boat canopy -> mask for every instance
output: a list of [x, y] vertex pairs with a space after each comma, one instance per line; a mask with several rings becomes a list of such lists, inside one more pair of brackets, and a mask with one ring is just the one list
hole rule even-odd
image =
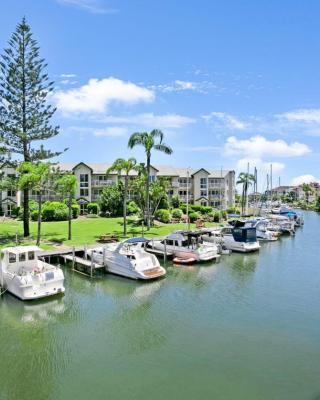
[[10, 247], [2, 249], [1, 252], [5, 254], [6, 253], [18, 254], [30, 252], [37, 252], [42, 250], [37, 246], [18, 246], [16, 247]]
[[134, 237], [129, 239], [128, 239], [123, 242], [125, 244], [129, 244], [146, 243], [150, 241], [150, 240], [143, 237]]

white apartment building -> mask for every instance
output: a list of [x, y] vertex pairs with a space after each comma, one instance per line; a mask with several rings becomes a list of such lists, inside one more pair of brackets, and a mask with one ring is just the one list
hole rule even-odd
[[[235, 172], [231, 170], [208, 170], [203, 168], [197, 169], [178, 168], [170, 166], [157, 166], [151, 166], [150, 182], [154, 182], [158, 177], [166, 177], [170, 183], [168, 193], [169, 199], [174, 196], [178, 196], [182, 202], [186, 202], [188, 196], [190, 204], [196, 204], [215, 207], [224, 209], [233, 206], [235, 202]], [[112, 165], [105, 163], [90, 163], [80, 162], [78, 163], [60, 163], [59, 166], [62, 171], [72, 173], [77, 177], [78, 185], [76, 196], [76, 200], [80, 206], [80, 213], [85, 215], [88, 202], [97, 202], [105, 186], [117, 184], [118, 175], [116, 172], [106, 175], [106, 171]], [[10, 215], [12, 208], [16, 205], [20, 205], [20, 193], [13, 191], [8, 190], [0, 192], [0, 197], [2, 212], [6, 215]], [[17, 174], [12, 167], [6, 165], [1, 168], [4, 177]], [[57, 200], [56, 193], [48, 193], [43, 196], [43, 200]], [[37, 193], [31, 193], [30, 199], [37, 200]], [[136, 170], [130, 173], [133, 180], [137, 174]]]

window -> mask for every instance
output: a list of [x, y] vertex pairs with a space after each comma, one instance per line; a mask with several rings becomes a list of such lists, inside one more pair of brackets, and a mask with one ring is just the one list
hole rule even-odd
[[179, 196], [186, 196], [187, 195], [187, 191], [183, 190], [185, 191], [181, 190], [179, 192]]
[[16, 261], [16, 254], [12, 253], [9, 253], [9, 263], [15, 263]]
[[80, 196], [88, 197], [89, 195], [89, 191], [88, 189], [80, 188]]
[[89, 185], [89, 175], [87, 174], [80, 174], [80, 188], [87, 188]]
[[35, 259], [35, 255], [34, 251], [30, 251], [28, 254], [28, 260], [34, 260]]
[[200, 190], [200, 196], [207, 196], [207, 190]]
[[207, 202], [205, 201], [201, 201], [201, 206], [207, 206]]
[[180, 186], [187, 186], [187, 178], [178, 178], [178, 183], [179, 181]]
[[8, 189], [7, 192], [7, 197], [15, 197], [16, 195], [16, 191], [12, 189]]
[[149, 180], [149, 182], [152, 182], [150, 183], [155, 182], [156, 178], [156, 176], [154, 175], [150, 175]]
[[26, 253], [23, 253], [19, 254], [19, 262], [22, 262], [26, 260]]
[[206, 189], [207, 187], [207, 178], [200, 178], [200, 189]]

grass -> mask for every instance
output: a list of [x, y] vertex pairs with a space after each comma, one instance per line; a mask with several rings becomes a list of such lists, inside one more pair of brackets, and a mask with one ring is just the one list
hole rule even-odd
[[[71, 241], [67, 240], [67, 221], [57, 222], [42, 222], [42, 237], [41, 248], [46, 249], [54, 248], [57, 245], [74, 246], [95, 243], [102, 234], [116, 234], [121, 238], [123, 234], [123, 218], [102, 218], [80, 218], [72, 222], [72, 235], [73, 237]], [[17, 235], [22, 244], [35, 244], [36, 238], [37, 222], [30, 222], [30, 226], [31, 236], [27, 240], [23, 240], [23, 228], [22, 221], [14, 220], [7, 220], [0, 223], [0, 248], [15, 245], [16, 235]], [[148, 237], [157, 237], [166, 235], [174, 230], [187, 228], [185, 224], [160, 224], [143, 233]], [[141, 227], [136, 225], [134, 219], [129, 219], [128, 228], [128, 237], [141, 236], [142, 232]], [[195, 224], [191, 224], [191, 228], [195, 228]]]

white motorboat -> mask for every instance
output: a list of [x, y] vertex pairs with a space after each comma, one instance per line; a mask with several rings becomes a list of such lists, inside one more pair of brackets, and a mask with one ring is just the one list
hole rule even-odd
[[256, 233], [256, 229], [251, 227], [245, 227], [243, 222], [237, 221], [232, 225], [228, 225], [224, 227], [217, 229], [212, 229], [210, 234], [207, 233], [203, 235], [203, 240], [209, 242], [220, 243], [224, 247], [229, 250], [236, 252], [252, 252], [260, 250], [260, 245], [257, 240]]
[[193, 261], [195, 262], [208, 261], [217, 259], [221, 256], [218, 253], [218, 246], [214, 243], [204, 243], [202, 240], [202, 232], [180, 231], [176, 231], [161, 240], [153, 240], [152, 243], [153, 248], [163, 252], [168, 251], [173, 254], [173, 256], [181, 262]]
[[166, 271], [160, 264], [156, 256], [145, 251], [144, 245], [149, 241], [143, 238], [132, 238], [116, 244], [116, 247], [101, 247], [89, 250], [87, 251], [88, 256], [92, 258], [93, 261], [104, 265], [107, 272], [134, 279], [149, 280], [165, 276]]
[[293, 235], [295, 234], [295, 227], [296, 225], [294, 220], [290, 220], [290, 218], [284, 215], [275, 215], [271, 214], [268, 218], [269, 219], [269, 223], [268, 228], [269, 230], [280, 231], [280, 232], [285, 234], [285, 233]]
[[245, 222], [245, 226], [248, 227], [255, 228], [256, 230], [256, 235], [258, 240], [270, 241], [274, 241], [278, 240], [279, 236], [279, 234], [275, 231], [269, 230], [268, 227], [269, 222], [267, 219], [261, 218], [256, 218], [258, 219], [250, 220], [246, 220]]
[[5, 248], [1, 250], [1, 259], [0, 272], [1, 286], [9, 292], [22, 300], [33, 300], [58, 294], [65, 292], [64, 283], [64, 275], [61, 269], [45, 262], [39, 259], [40, 248], [36, 246], [19, 246], [15, 247]]

